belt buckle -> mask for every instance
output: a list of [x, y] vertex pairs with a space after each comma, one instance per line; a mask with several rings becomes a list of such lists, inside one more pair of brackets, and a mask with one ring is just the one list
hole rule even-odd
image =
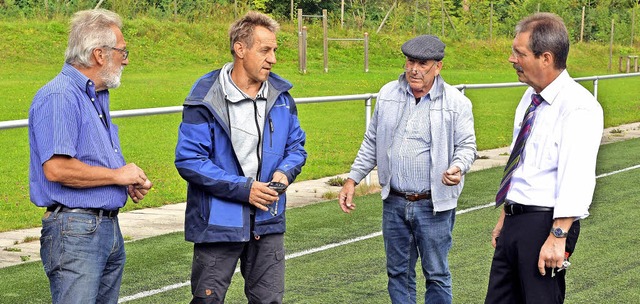
[[409, 201], [415, 201], [419, 200], [419, 193], [406, 193], [405, 195], [405, 199], [407, 199]]

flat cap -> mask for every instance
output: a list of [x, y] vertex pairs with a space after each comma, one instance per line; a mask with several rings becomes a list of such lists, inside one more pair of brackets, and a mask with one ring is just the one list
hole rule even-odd
[[410, 40], [406, 42], [402, 45], [401, 49], [404, 55], [408, 57], [420, 60], [434, 60], [441, 61], [444, 57], [444, 53], [445, 45], [438, 37], [431, 35], [421, 35]]

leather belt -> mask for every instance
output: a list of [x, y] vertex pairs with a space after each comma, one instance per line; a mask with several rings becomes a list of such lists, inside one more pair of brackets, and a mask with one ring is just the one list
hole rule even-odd
[[392, 188], [390, 190], [390, 194], [393, 195], [402, 197], [409, 201], [415, 201], [427, 199], [431, 199], [431, 191], [427, 191], [422, 193], [403, 192], [397, 191]]
[[508, 204], [508, 203], [504, 205], [505, 214], [509, 216], [535, 212], [552, 212], [555, 208], [538, 206], [525, 205], [514, 203]]
[[55, 204], [47, 207], [47, 211], [54, 212], [57, 210], [57, 212], [74, 213], [89, 214], [111, 218], [113, 218], [117, 216], [119, 212], [119, 209], [114, 210], [110, 210], [95, 208], [69, 208], [63, 205], [59, 204]]

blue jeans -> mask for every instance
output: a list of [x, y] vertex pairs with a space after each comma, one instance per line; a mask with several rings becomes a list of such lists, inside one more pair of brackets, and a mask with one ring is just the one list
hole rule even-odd
[[117, 303], [125, 261], [125, 254], [123, 241], [117, 217], [111, 218], [89, 214], [77, 213], [46, 212], [42, 220], [41, 247], [40, 252], [45, 272], [49, 279], [52, 298], [52, 303], [83, 303]]
[[400, 196], [390, 195], [383, 202], [383, 235], [387, 261], [388, 290], [392, 303], [416, 303], [416, 263], [419, 255], [421, 259], [422, 270], [426, 280], [425, 303], [452, 303], [451, 276], [448, 265], [448, 253], [452, 244], [452, 231], [455, 219], [455, 209], [434, 213], [432, 200], [422, 200], [411, 202]]

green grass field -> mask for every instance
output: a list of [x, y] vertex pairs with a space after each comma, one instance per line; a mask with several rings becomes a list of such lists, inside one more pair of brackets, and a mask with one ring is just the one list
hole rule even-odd
[[[567, 278], [568, 290], [566, 303], [638, 303], [638, 288], [640, 273], [640, 260], [635, 252], [640, 242], [638, 218], [640, 213], [637, 203], [640, 172], [635, 169], [598, 178], [590, 216], [582, 222], [582, 230]], [[384, 249], [381, 236], [375, 236], [367, 239], [288, 259], [287, 263], [285, 303], [387, 303]], [[126, 243], [128, 256], [120, 297], [139, 295], [127, 303], [189, 303], [191, 290], [188, 285], [140, 298], [140, 293], [189, 281], [192, 245], [184, 241], [182, 232]], [[357, 198], [358, 210], [349, 216], [341, 212], [335, 201], [330, 201], [288, 210], [288, 230], [285, 239], [288, 255], [380, 232], [381, 222], [381, 202], [378, 194]], [[450, 256], [450, 264], [453, 278], [455, 303], [481, 303], [484, 297], [493, 249], [490, 244], [490, 234], [500, 211], [490, 207], [457, 215], [454, 231], [454, 244]], [[40, 262], [30, 262], [21, 265], [0, 269], [0, 277], [5, 278], [0, 286], [0, 303], [46, 303], [50, 301], [47, 281]], [[458, 211], [492, 202], [501, 174], [501, 167], [470, 173], [467, 178]], [[596, 174], [601, 175], [640, 164], [640, 138], [601, 146]], [[246, 303], [242, 293], [242, 277], [236, 274], [225, 303]], [[424, 293], [423, 278], [419, 277], [418, 294]]]
[[[181, 105], [192, 84], [198, 77], [230, 60], [226, 43], [227, 22], [195, 23], [160, 21], [142, 18], [125, 21], [124, 34], [131, 52], [129, 66], [125, 69], [121, 87], [112, 91], [112, 110], [120, 110]], [[284, 23], [279, 36], [278, 62], [273, 71], [290, 80], [294, 84], [293, 97], [302, 97], [374, 93], [386, 82], [396, 79], [401, 72], [404, 59], [399, 49], [401, 44], [414, 35], [407, 32], [370, 35], [370, 73], [363, 73], [362, 45], [338, 42], [330, 44], [329, 73], [324, 73], [322, 67], [321, 28], [311, 23], [309, 30], [309, 73], [302, 75], [297, 70], [297, 34], [292, 24]], [[61, 70], [66, 42], [66, 21], [15, 20], [10, 22], [0, 20], [0, 32], [6, 35], [0, 41], [0, 93], [0, 121], [28, 118], [28, 109], [35, 92]], [[138, 164], [154, 182], [154, 189], [141, 204], [127, 204], [125, 211], [185, 201], [186, 186], [175, 170], [173, 163], [180, 113], [153, 116], [114, 119], [120, 127], [121, 140], [126, 161]], [[299, 105], [299, 116], [307, 137], [308, 160], [298, 180], [307, 180], [340, 174], [348, 171], [362, 139], [365, 119], [364, 101]], [[29, 151], [26, 128], [0, 131], [0, 145], [5, 147], [0, 164], [0, 231], [40, 226], [41, 211], [29, 201], [28, 176]], [[450, 84], [517, 82], [516, 76], [507, 60], [512, 42], [508, 39], [461, 41], [444, 39], [447, 44], [443, 75]], [[510, 142], [514, 109], [524, 89], [518, 88], [467, 90], [467, 94], [473, 102], [478, 149], [487, 149], [506, 146]], [[604, 108], [606, 127], [640, 121], [640, 81], [636, 78], [600, 80], [598, 97]], [[579, 77], [616, 73], [607, 70], [609, 47], [597, 44], [577, 43], [571, 47], [568, 66], [572, 76]], [[358, 36], [362, 33], [342, 31], [331, 35]], [[624, 47], [615, 46], [615, 52]], [[591, 83], [584, 83], [591, 90]]]

